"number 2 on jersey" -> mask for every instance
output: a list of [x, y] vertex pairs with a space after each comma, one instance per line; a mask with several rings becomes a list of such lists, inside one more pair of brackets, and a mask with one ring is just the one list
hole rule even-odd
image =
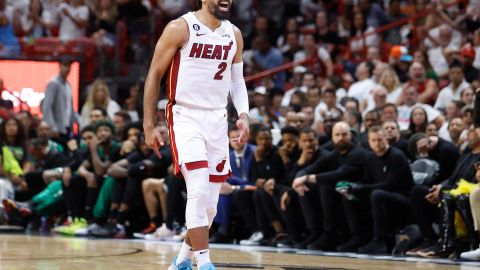
[[218, 69], [219, 69], [217, 73], [215, 74], [214, 79], [215, 80], [222, 80], [223, 78], [223, 73], [226, 69], [227, 68], [227, 64], [226, 62], [222, 62], [218, 65]]

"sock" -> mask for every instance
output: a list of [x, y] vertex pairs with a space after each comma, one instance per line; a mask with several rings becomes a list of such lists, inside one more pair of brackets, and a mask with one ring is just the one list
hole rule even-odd
[[211, 263], [209, 253], [209, 249], [207, 249], [203, 250], [195, 251], [194, 254], [197, 262], [197, 266], [199, 269], [204, 265], [208, 263]]
[[94, 206], [96, 202], [98, 193], [98, 189], [96, 188], [88, 188], [87, 190], [86, 203], [86, 207], [92, 209], [93, 209]]
[[194, 253], [192, 247], [187, 244], [186, 242], [183, 242], [180, 250], [177, 257], [176, 263], [177, 265], [187, 260], [191, 260]]
[[122, 224], [124, 224], [126, 220], [127, 214], [127, 212], [125, 211], [119, 211], [117, 215], [117, 220], [116, 218], [117, 223]]
[[151, 221], [152, 222], [154, 223], [157, 228], [161, 226], [162, 224], [162, 218], [160, 216], [156, 216], [152, 218]]

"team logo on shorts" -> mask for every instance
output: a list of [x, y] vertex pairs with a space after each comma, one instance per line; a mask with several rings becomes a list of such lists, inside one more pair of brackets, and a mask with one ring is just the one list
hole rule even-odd
[[193, 24], [193, 28], [195, 31], [199, 31], [200, 30], [200, 26], [197, 24]]
[[217, 172], [223, 172], [225, 166], [226, 160], [227, 159], [225, 159], [221, 161], [216, 167]]

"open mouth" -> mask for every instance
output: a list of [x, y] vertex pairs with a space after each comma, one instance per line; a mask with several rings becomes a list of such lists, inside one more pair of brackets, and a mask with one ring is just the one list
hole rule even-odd
[[230, 3], [226, 1], [220, 1], [218, 5], [220, 10], [225, 12], [229, 11], [229, 9]]

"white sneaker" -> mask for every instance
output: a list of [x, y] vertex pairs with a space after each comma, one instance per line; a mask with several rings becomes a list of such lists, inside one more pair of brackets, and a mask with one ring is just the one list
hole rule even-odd
[[152, 234], [150, 234], [145, 236], [145, 239], [150, 240], [164, 240], [172, 237], [176, 234], [175, 233], [174, 231], [167, 228], [166, 224], [164, 224], [159, 228]]
[[240, 245], [249, 246], [255, 246], [260, 245], [260, 241], [264, 239], [264, 236], [262, 232], [254, 232], [249, 239], [245, 239], [240, 241]]
[[479, 248], [471, 251], [461, 253], [460, 257], [463, 259], [470, 260], [476, 260], [476, 261], [480, 260], [480, 246]]

